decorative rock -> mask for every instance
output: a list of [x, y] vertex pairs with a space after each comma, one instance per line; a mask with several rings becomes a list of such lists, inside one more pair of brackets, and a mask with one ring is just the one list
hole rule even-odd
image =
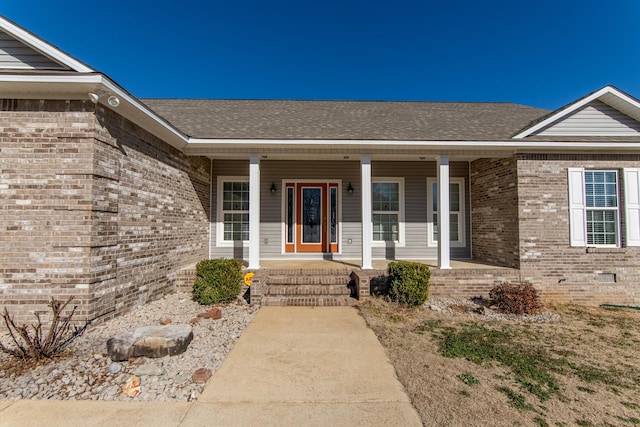
[[112, 362], [107, 369], [110, 374], [115, 374], [121, 371], [122, 367], [119, 363], [116, 362]]
[[200, 368], [196, 370], [192, 376], [192, 381], [195, 383], [204, 383], [210, 379], [212, 375], [212, 371], [206, 368]]
[[201, 319], [201, 317], [196, 317], [190, 320], [191, 325], [192, 324], [195, 325], [199, 323]]
[[143, 356], [155, 358], [170, 355], [176, 355], [184, 352], [193, 338], [193, 334], [191, 326], [184, 324], [179, 325], [151, 326], [138, 328], [120, 335], [109, 338], [107, 342], [107, 350], [109, 355], [113, 361], [121, 361], [126, 360], [132, 357]]
[[162, 375], [163, 371], [161, 367], [151, 363], [149, 363], [140, 366], [134, 370], [133, 374], [137, 376], [158, 376]]
[[168, 318], [163, 318], [163, 319], [159, 321], [160, 325], [167, 325], [172, 323], [172, 319], [167, 317]]
[[221, 318], [222, 314], [220, 309], [216, 307], [212, 307], [210, 310], [204, 313], [198, 314], [198, 317], [201, 317], [207, 319], [213, 319], [213, 320]]
[[[73, 353], [52, 363], [41, 365], [21, 373], [10, 372], [0, 372], [0, 401], [23, 398], [45, 400], [140, 401], [186, 401], [200, 395], [207, 383], [192, 383], [191, 376], [197, 368], [204, 367], [211, 369], [213, 375], [219, 368], [238, 337], [259, 309], [245, 304], [231, 304], [224, 306], [224, 318], [219, 322], [200, 319], [200, 325], [192, 329], [194, 337], [185, 352], [177, 356], [167, 356], [160, 359], [151, 359], [144, 357], [133, 357], [127, 361], [119, 362], [121, 369], [117, 374], [110, 374], [107, 369], [113, 361], [107, 355], [105, 345], [109, 338], [142, 326], [157, 325], [161, 319], [171, 317], [173, 325], [186, 323], [211, 307], [204, 308], [192, 299], [190, 294], [178, 292], [139, 307], [127, 314], [111, 319], [90, 328], [73, 343]], [[142, 386], [138, 395], [133, 400], [121, 388], [139, 365], [147, 363], [161, 366], [164, 374], [157, 376], [138, 376]], [[6, 360], [0, 354], [0, 361]]]
[[141, 389], [140, 379], [135, 376], [131, 376], [127, 381], [122, 387], [122, 393], [130, 397], [135, 397], [140, 393]]
[[181, 384], [185, 382], [189, 379], [189, 374], [185, 372], [178, 374], [173, 378], [173, 384]]
[[133, 366], [138, 366], [142, 365], [146, 363], [146, 359], [143, 357], [133, 357], [128, 359], [128, 363], [132, 365]]

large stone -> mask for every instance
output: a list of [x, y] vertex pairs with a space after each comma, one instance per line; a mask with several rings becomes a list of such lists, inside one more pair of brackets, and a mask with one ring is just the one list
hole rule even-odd
[[207, 319], [213, 319], [213, 320], [221, 318], [222, 314], [220, 309], [216, 307], [212, 307], [208, 312], [198, 314], [198, 317], [201, 317]]
[[178, 325], [154, 326], [142, 327], [111, 338], [107, 342], [107, 350], [110, 357], [113, 361], [123, 361], [133, 357], [138, 357], [143, 356], [153, 358], [176, 355], [184, 352], [193, 338], [192, 326], [185, 324]]
[[211, 370], [210, 370], [206, 368], [200, 368], [196, 370], [192, 376], [192, 381], [195, 383], [205, 383], [211, 378], [212, 374]]

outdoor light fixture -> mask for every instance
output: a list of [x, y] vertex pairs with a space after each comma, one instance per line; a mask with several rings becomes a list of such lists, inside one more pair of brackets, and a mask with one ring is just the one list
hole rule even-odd
[[120, 105], [120, 101], [119, 98], [113, 95], [112, 95], [108, 97], [107, 102], [111, 107], [115, 108], [119, 106]]
[[272, 184], [270, 188], [270, 192], [273, 194], [275, 194], [277, 190], [277, 189], [274, 182], [272, 182]]
[[98, 100], [99, 102], [100, 95], [99, 95], [95, 93], [89, 92], [88, 95], [92, 103], [97, 104]]
[[[118, 97], [114, 95], [109, 95], [111, 96], [108, 96], [106, 101], [108, 105], [114, 108], [118, 107], [120, 105], [120, 101]], [[89, 98], [92, 103], [97, 104], [101, 98], [102, 98], [108, 95], [101, 93], [97, 93], [89, 92], [88, 95]]]
[[351, 194], [353, 194], [354, 190], [354, 189], [351, 182], [350, 182], [348, 186], [347, 191]]

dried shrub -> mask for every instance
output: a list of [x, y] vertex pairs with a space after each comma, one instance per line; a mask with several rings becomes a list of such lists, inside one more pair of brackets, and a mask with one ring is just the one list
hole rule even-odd
[[399, 261], [395, 261], [390, 263], [388, 267], [390, 288], [389, 293], [392, 300], [407, 304], [413, 306], [418, 306], [424, 304], [428, 298], [429, 290], [430, 271], [428, 265], [413, 262]]
[[59, 301], [52, 298], [48, 306], [52, 309], [53, 319], [48, 328], [44, 328], [39, 313], [34, 313], [37, 320], [35, 324], [18, 326], [5, 306], [3, 317], [9, 336], [13, 342], [14, 347], [8, 347], [0, 341], [0, 351], [20, 359], [32, 359], [39, 360], [45, 358], [51, 358], [61, 353], [70, 343], [84, 332], [90, 322], [88, 321], [81, 327], [70, 324], [77, 307], [75, 305], [69, 315], [63, 318], [62, 314], [73, 298], [69, 297], [65, 302]]
[[196, 267], [196, 275], [195, 282], [193, 286], [193, 300], [202, 305], [207, 305], [230, 302], [236, 299], [242, 290], [242, 262], [234, 259], [213, 259], [200, 261]]
[[537, 290], [529, 283], [514, 284], [502, 283], [493, 287], [489, 293], [490, 304], [497, 307], [497, 309], [503, 313], [521, 315], [525, 314], [530, 315], [539, 313], [543, 307], [540, 301]]

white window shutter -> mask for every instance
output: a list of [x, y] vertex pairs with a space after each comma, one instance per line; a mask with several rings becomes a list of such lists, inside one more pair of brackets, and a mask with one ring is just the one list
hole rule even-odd
[[640, 169], [636, 168], [623, 168], [624, 183], [625, 208], [626, 238], [626, 246], [640, 246]]
[[584, 168], [568, 168], [569, 205], [570, 239], [570, 245], [576, 247], [584, 247], [587, 245], [586, 234], [585, 211], [584, 172]]

